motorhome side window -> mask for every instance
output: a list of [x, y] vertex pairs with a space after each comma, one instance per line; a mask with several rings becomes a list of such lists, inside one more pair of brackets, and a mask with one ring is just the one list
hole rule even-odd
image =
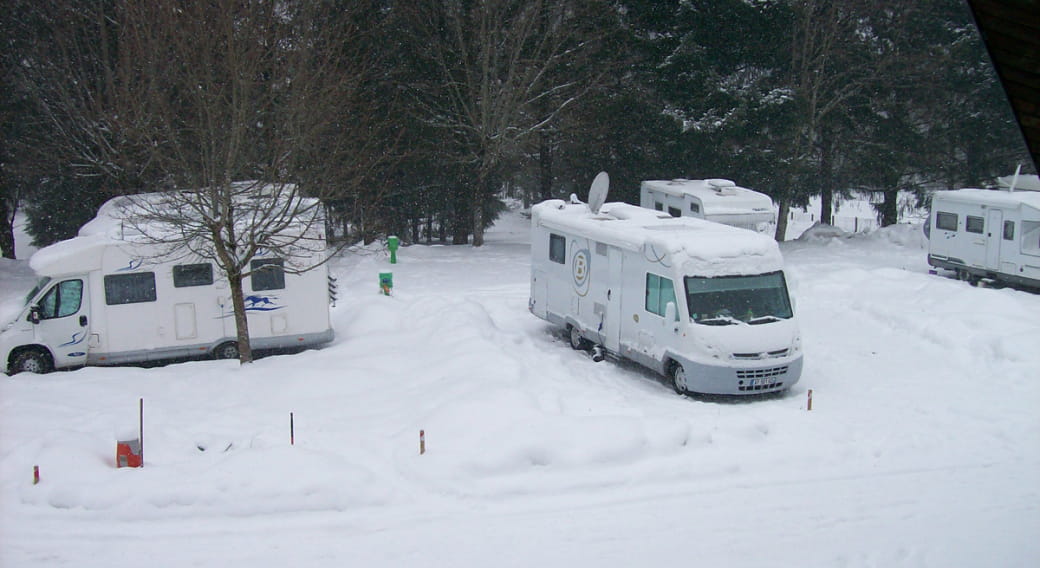
[[81, 307], [83, 284], [82, 280], [68, 280], [60, 283], [52, 288], [38, 303], [40, 319], [52, 319], [70, 316], [76, 314]]
[[956, 231], [958, 224], [958, 214], [942, 212], [937, 212], [936, 216], [935, 227], [938, 229], [943, 230]]
[[698, 203], [690, 203], [690, 208], [691, 212], [695, 213], [699, 213], [700, 211], [700, 207]]
[[549, 257], [552, 262], [561, 264], [565, 264], [566, 254], [566, 241], [564, 236], [550, 233], [549, 253]]
[[668, 209], [668, 213], [673, 217], [681, 217], [682, 214], [681, 209], [674, 207], [669, 206]]
[[258, 259], [251, 261], [250, 265], [251, 273], [251, 287], [253, 291], [277, 290], [285, 288], [284, 263], [282, 259]]
[[1003, 229], [1003, 240], [1014, 240], [1014, 227], [1015, 223], [1012, 221], [1005, 221]]
[[173, 278], [174, 286], [178, 288], [209, 285], [213, 284], [213, 272], [211, 263], [201, 263], [197, 264], [177, 265], [173, 266]]
[[665, 316], [666, 307], [669, 302], [675, 303], [676, 299], [672, 280], [651, 273], [647, 273], [646, 278], [646, 303], [645, 307], [647, 311], [661, 316]]
[[116, 305], [156, 301], [155, 277], [153, 272], [141, 272], [143, 273], [114, 274], [104, 275], [104, 286], [107, 305]]
[[981, 234], [984, 230], [984, 220], [982, 217], [970, 216], [970, 215], [966, 217], [966, 232]]
[[655, 210], [659, 211], [663, 211], [664, 207], [663, 203], [659, 202], [654, 202], [654, 206]]

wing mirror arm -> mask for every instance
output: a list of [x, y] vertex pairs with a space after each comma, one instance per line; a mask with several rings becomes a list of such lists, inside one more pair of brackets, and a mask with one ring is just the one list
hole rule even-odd
[[39, 324], [40, 320], [41, 322], [40, 309], [38, 305], [31, 306], [26, 320], [34, 324]]

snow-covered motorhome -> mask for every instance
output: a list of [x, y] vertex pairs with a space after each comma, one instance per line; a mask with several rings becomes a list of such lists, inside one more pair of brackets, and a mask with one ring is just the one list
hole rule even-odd
[[1009, 283], [1040, 288], [1040, 191], [959, 189], [934, 192], [928, 224], [929, 248], [928, 262], [932, 266], [954, 271], [959, 278], [975, 283], [983, 277]]
[[609, 203], [598, 208], [554, 199], [532, 206], [532, 266], [529, 310], [536, 316], [566, 328], [571, 346], [576, 349], [591, 348], [635, 361], [668, 377], [677, 392], [744, 395], [789, 389], [800, 377], [803, 359], [800, 334], [786, 284], [782, 259], [776, 241], [762, 234], [690, 217], [678, 217], [625, 203]]
[[[95, 219], [82, 227], [78, 236], [40, 249], [29, 261], [40, 280], [28, 295], [21, 313], [0, 331], [0, 367], [9, 374], [24, 371], [40, 372], [86, 365], [107, 365], [206, 356], [229, 358], [238, 357], [235, 322], [228, 282], [213, 263], [185, 249], [174, 256], [124, 225], [121, 215], [128, 203], [125, 196], [104, 203]], [[302, 348], [327, 343], [334, 338], [330, 321], [328, 269], [323, 265], [298, 275], [285, 271], [285, 260], [261, 251], [251, 262], [252, 273], [243, 282], [251, 344], [254, 349]], [[324, 254], [322, 234], [306, 235], [321, 244], [312, 254]]]
[[692, 180], [685, 179], [651, 180], [641, 182], [640, 206], [666, 212], [675, 217], [685, 216], [698, 218], [770, 234], [776, 226], [772, 198], [762, 193], [738, 186], [732, 180], [720, 179]]

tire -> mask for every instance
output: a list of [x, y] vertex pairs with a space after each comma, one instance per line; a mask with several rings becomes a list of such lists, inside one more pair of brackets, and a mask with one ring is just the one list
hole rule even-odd
[[233, 342], [226, 342], [217, 346], [213, 351], [213, 355], [214, 359], [236, 359], [239, 357], [239, 353], [237, 343]]
[[44, 374], [53, 370], [53, 362], [49, 354], [36, 348], [19, 352], [13, 359], [11, 365], [11, 375], [23, 372], [29, 372], [39, 374]]
[[583, 338], [579, 329], [574, 326], [568, 325], [567, 327], [569, 342], [571, 347], [576, 350], [588, 350], [591, 344], [587, 340]]
[[672, 386], [676, 393], [682, 395], [687, 394], [688, 390], [687, 385], [687, 379], [685, 371], [681, 364], [674, 362], [670, 366], [669, 374]]
[[974, 275], [967, 270], [957, 269], [957, 275], [958, 279], [967, 282], [972, 286], [977, 286], [980, 279], [980, 277]]

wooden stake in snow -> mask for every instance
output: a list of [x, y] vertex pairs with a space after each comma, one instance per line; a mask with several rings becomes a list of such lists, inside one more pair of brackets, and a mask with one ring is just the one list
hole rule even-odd
[[421, 456], [425, 453], [425, 437], [424, 430], [420, 430], [419, 437], [419, 452]]
[[139, 434], [140, 450], [140, 454], [141, 468], [144, 464], [143, 441], [143, 397], [139, 399]]
[[812, 397], [813, 393], [812, 389], [808, 389], [807, 400], [807, 411], [811, 411], [812, 409]]
[[38, 465], [34, 465], [33, 468], [33, 484], [35, 485], [39, 484], [40, 480], [39, 467]]
[[290, 412], [290, 444], [294, 446], [294, 416], [292, 412]]

